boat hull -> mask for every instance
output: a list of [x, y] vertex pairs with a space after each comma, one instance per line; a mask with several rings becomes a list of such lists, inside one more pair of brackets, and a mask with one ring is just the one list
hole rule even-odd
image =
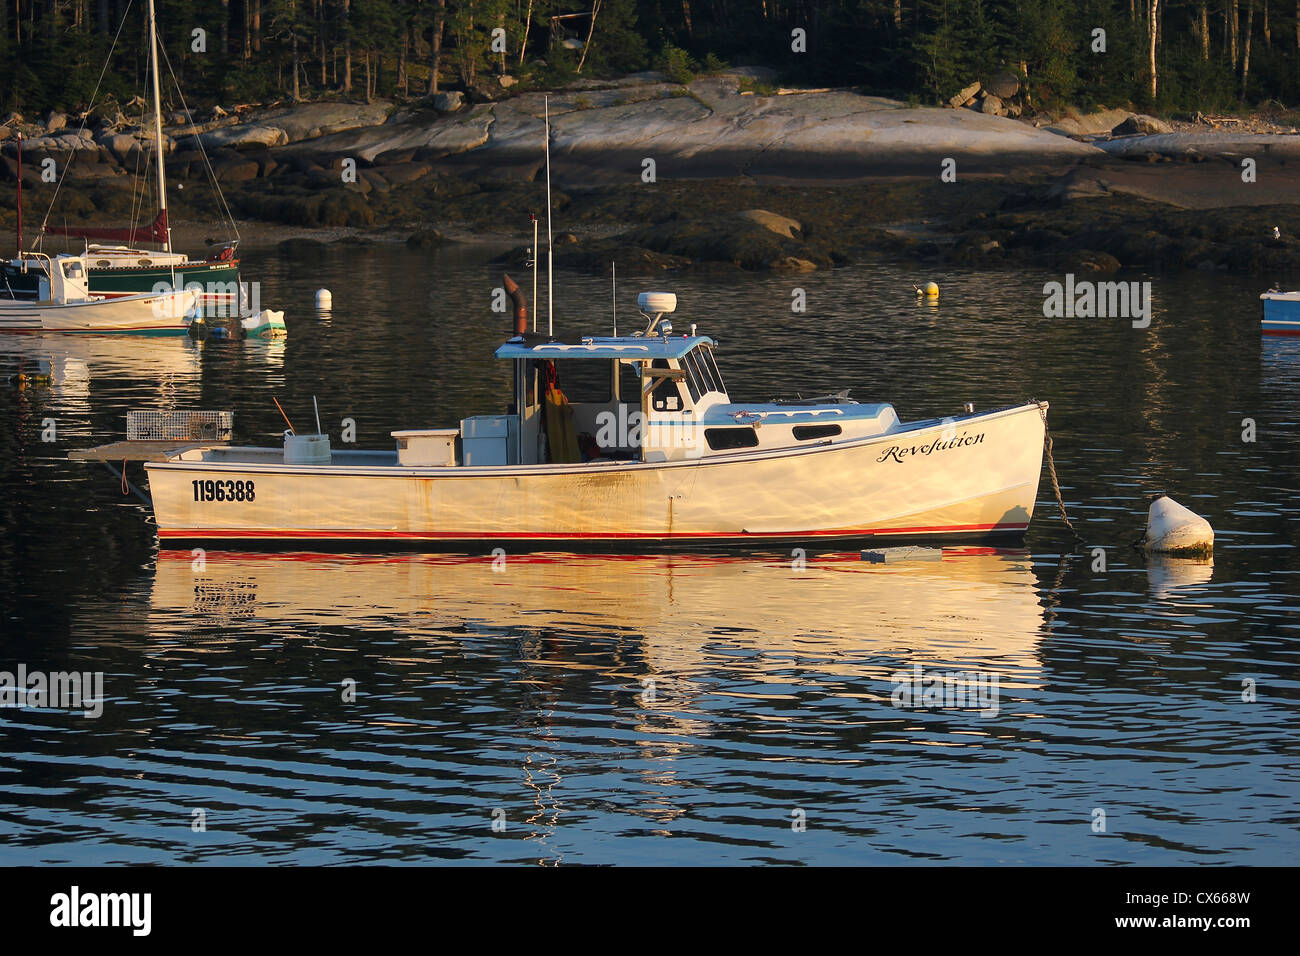
[[187, 332], [189, 324], [188, 315], [196, 308], [197, 292], [179, 291], [162, 295], [147, 295], [60, 304], [11, 301], [0, 301], [0, 331], [93, 334], [180, 335]]
[[260, 461], [230, 460], [217, 451], [207, 460], [176, 459], [146, 465], [160, 539], [170, 542], [227, 542], [279, 547], [332, 545], [437, 550], [507, 546], [534, 549], [754, 546], [806, 543], [816, 547], [860, 540], [976, 540], [1021, 538], [1032, 517], [1041, 467], [1046, 405], [1035, 404], [912, 426], [893, 434], [815, 446], [709, 457], [675, 462], [526, 466], [414, 468], [365, 464], [364, 453], [342, 453], [329, 465], [287, 465], [274, 460], [277, 449], [263, 449]]
[[[92, 295], [108, 298], [119, 298], [154, 292], [159, 284], [172, 285], [174, 268], [167, 266], [117, 266], [106, 268], [92, 266], [88, 268], [89, 290]], [[217, 262], [188, 262], [174, 267], [176, 284], [181, 287], [196, 283], [203, 286], [202, 305], [208, 307], [227, 305], [236, 301], [236, 290], [240, 279], [239, 264], [237, 260]], [[23, 300], [35, 300], [38, 294], [39, 270], [30, 268], [25, 272], [8, 262], [1, 264], [0, 294]]]
[[1300, 335], [1300, 292], [1266, 293], [1261, 295], [1262, 305], [1261, 331], [1265, 334], [1278, 335]]

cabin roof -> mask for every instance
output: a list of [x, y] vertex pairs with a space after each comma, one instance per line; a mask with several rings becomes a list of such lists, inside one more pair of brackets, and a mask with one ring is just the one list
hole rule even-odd
[[633, 360], [678, 359], [701, 345], [715, 345], [715, 341], [706, 336], [671, 335], [666, 338], [630, 336], [614, 337], [588, 337], [576, 342], [549, 341], [531, 342], [521, 337], [512, 338], [495, 351], [497, 359], [626, 359]]

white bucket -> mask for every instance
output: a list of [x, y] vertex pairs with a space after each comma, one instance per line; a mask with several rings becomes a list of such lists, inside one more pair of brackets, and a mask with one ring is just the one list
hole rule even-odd
[[284, 460], [285, 464], [306, 465], [327, 464], [332, 460], [329, 435], [319, 434], [297, 435], [286, 431], [284, 438]]

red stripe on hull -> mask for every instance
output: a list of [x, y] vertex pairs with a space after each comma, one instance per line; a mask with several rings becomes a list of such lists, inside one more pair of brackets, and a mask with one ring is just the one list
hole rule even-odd
[[633, 532], [579, 533], [458, 533], [450, 534], [380, 531], [271, 530], [226, 529], [158, 530], [159, 539], [346, 540], [404, 540], [459, 541], [484, 540], [511, 541], [629, 540], [644, 541], [669, 540], [756, 540], [825, 537], [855, 538], [923, 534], [999, 532], [1023, 532], [1029, 527], [1027, 522], [969, 525], [937, 526], [873, 529], [849, 529], [755, 533], [737, 532], [691, 533], [637, 533]]

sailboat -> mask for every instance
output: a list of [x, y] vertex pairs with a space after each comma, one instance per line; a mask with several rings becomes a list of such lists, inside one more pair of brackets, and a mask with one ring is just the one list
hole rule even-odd
[[[163, 151], [158, 45], [154, 0], [148, 0], [149, 54], [152, 88], [153, 149], [156, 168], [158, 211], [150, 225], [123, 228], [60, 227], [43, 223], [37, 244], [47, 235], [102, 240], [116, 244], [90, 244], [86, 248], [89, 293], [104, 298], [127, 297], [156, 292], [164, 285], [174, 288], [202, 286], [202, 305], [236, 309], [239, 305], [239, 261], [235, 256], [236, 242], [227, 243], [207, 259], [195, 260], [173, 250], [168, 217], [166, 175]], [[0, 295], [18, 299], [37, 299], [41, 274], [23, 257], [21, 226], [21, 139], [19, 143], [19, 208], [18, 257], [0, 264]], [[141, 248], [145, 244], [158, 245], [160, 249]]]

